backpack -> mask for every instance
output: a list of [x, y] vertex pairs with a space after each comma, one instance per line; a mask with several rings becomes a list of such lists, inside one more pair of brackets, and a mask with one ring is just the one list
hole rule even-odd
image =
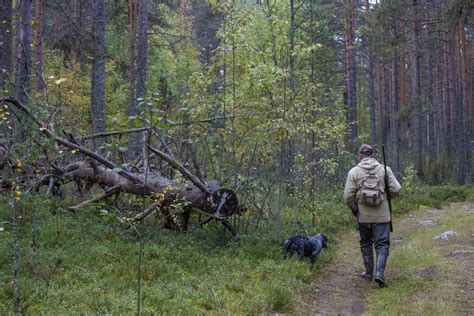
[[[377, 176], [378, 171], [383, 167], [380, 164], [379, 166], [370, 171], [368, 171], [362, 180], [357, 193], [358, 199], [358, 203], [363, 204], [369, 206], [375, 206], [375, 207], [380, 205], [382, 200], [383, 189], [381, 186], [381, 177]], [[361, 168], [362, 169], [365, 171], [365, 169]]]

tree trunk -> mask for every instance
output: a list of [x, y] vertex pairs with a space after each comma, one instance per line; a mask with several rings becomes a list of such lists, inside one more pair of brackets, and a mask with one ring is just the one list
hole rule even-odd
[[[470, 116], [471, 138], [474, 134], [474, 36], [471, 36], [471, 93], [470, 112]], [[474, 34], [474, 18], [471, 17], [471, 34]], [[470, 139], [471, 143], [472, 144], [473, 139]]]
[[345, 70], [346, 74], [347, 108], [347, 122], [349, 131], [348, 136], [348, 140], [351, 147], [355, 145], [358, 136], [357, 111], [357, 102], [356, 71], [355, 48], [354, 50], [355, 42], [355, 22], [354, 18], [355, 4], [353, 0], [345, 0], [345, 4], [349, 7], [349, 13], [346, 18], [345, 45], [346, 65]]
[[[394, 52], [392, 58], [392, 66], [391, 79], [392, 83], [391, 88], [391, 103], [390, 124], [391, 146], [392, 166], [392, 170], [397, 177], [399, 173], [399, 164], [398, 145], [398, 110], [399, 106], [398, 93], [398, 84], [399, 76], [398, 72], [399, 68], [399, 57], [398, 52]], [[397, 37], [397, 27], [395, 19], [392, 26], [393, 28], [393, 32], [395, 37]]]
[[384, 60], [382, 59], [379, 66], [380, 94], [379, 102], [380, 104], [379, 114], [380, 126], [381, 143], [383, 145], [387, 144], [388, 132], [388, 115], [389, 85], [387, 71], [384, 64]]
[[93, 5], [93, 11], [94, 15], [93, 22], [94, 57], [92, 66], [91, 97], [91, 107], [93, 126], [94, 133], [104, 132], [106, 128], [105, 91], [105, 0], [94, 0]]
[[294, 0], [290, 0], [290, 15], [289, 38], [290, 45], [289, 58], [289, 73], [290, 89], [292, 94], [291, 99], [293, 99], [296, 95], [295, 71], [295, 55], [294, 57], [295, 37], [296, 28], [295, 21], [295, 16], [296, 12], [295, 11]]
[[[407, 73], [407, 55], [405, 50], [401, 48], [400, 53], [400, 68], [399, 72], [400, 76], [399, 83], [399, 113], [403, 113], [406, 115], [409, 111], [408, 93], [409, 77]], [[410, 145], [410, 132], [411, 128], [410, 121], [405, 115], [399, 123], [399, 148], [399, 152], [408, 152]], [[406, 38], [403, 37], [406, 32], [406, 28], [404, 23], [399, 23], [400, 39], [402, 41], [406, 41]]]
[[20, 37], [18, 38], [19, 50], [19, 61], [16, 66], [17, 68], [17, 77], [15, 81], [15, 88], [17, 92], [18, 100], [25, 105], [28, 102], [31, 85], [31, 77], [32, 73], [31, 60], [32, 28], [31, 24], [32, 20], [32, 0], [23, 0], [21, 3], [21, 28]]
[[[81, 9], [80, 7], [79, 0], [71, 0], [71, 16], [70, 31], [76, 38], [80, 38], [78, 30], [82, 30], [80, 18], [81, 20], [80, 13]], [[81, 49], [82, 39], [78, 42], [74, 43], [71, 52], [71, 64], [74, 65], [82, 59]]]
[[[370, 35], [366, 35], [365, 38], [365, 43], [368, 50], [367, 64], [368, 88], [368, 99], [370, 115], [370, 143], [373, 147], [377, 142], [377, 137], [376, 114], [375, 86], [374, 79], [374, 61], [371, 44]], [[371, 24], [370, 26], [369, 15], [370, 7], [369, 0], [365, 0], [365, 6], [367, 22], [367, 26], [370, 30]]]
[[14, 44], [14, 60], [15, 74], [13, 84], [14, 82], [14, 89], [13, 94], [17, 99], [19, 90], [18, 87], [18, 83], [20, 76], [20, 71], [21, 67], [19, 66], [21, 62], [21, 53], [22, 27], [21, 22], [22, 16], [21, 18], [22, 12], [22, 2], [18, 1], [14, 10], [15, 22], [14, 31], [15, 29]]
[[12, 14], [13, 16], [12, 7], [12, 0], [5, 0], [0, 2], [0, 98], [1, 98], [11, 92], [11, 88], [9, 83], [11, 83], [12, 64]]
[[[427, 86], [428, 96], [427, 100], [428, 106], [428, 120], [427, 118], [428, 128], [427, 141], [429, 161], [430, 164], [435, 161], [436, 157], [435, 125], [435, 104], [434, 97], [435, 85], [433, 79], [433, 69], [434, 69], [432, 49], [428, 49], [426, 62], [427, 66]], [[431, 0], [425, 0], [425, 25], [427, 33], [427, 37], [430, 38], [432, 31], [431, 22], [430, 9], [432, 5]]]
[[[137, 72], [137, 78], [136, 99], [130, 110], [130, 116], [136, 116], [141, 117], [142, 113], [139, 105], [146, 95], [147, 71], [147, 60], [148, 44], [147, 40], [148, 22], [147, 0], [138, 0], [138, 37]], [[143, 146], [143, 142], [144, 134], [137, 134], [130, 137], [128, 148], [130, 158], [139, 154], [140, 150]], [[134, 126], [131, 122], [131, 127]]]
[[422, 120], [421, 101], [421, 62], [420, 64], [421, 54], [419, 42], [419, 24], [418, 17], [419, 9], [417, 0], [412, 0], [413, 16], [413, 53], [412, 51], [413, 57], [414, 77], [412, 81], [413, 89], [412, 103], [414, 108], [413, 115], [413, 149], [414, 165], [418, 175], [421, 177], [423, 176], [423, 162], [422, 158], [423, 138], [422, 128], [423, 128]]
[[[82, 161], [69, 164], [63, 168], [55, 166], [55, 177], [60, 177], [59, 181], [70, 180], [82, 180], [92, 184], [98, 184], [109, 188], [98, 198], [93, 198], [88, 202], [94, 202], [111, 195], [123, 192], [141, 195], [154, 196], [158, 200], [141, 213], [130, 219], [125, 219], [126, 222], [133, 222], [142, 220], [157, 208], [169, 212], [173, 205], [184, 209], [188, 212], [192, 210], [206, 213], [218, 220], [222, 220], [223, 224], [235, 234], [232, 227], [226, 219], [237, 211], [241, 212], [246, 210], [243, 206], [239, 206], [236, 194], [231, 190], [223, 188], [214, 182], [205, 183], [168, 155], [148, 145], [149, 149], [161, 159], [179, 171], [188, 182], [165, 178], [155, 173], [146, 171], [139, 173], [133, 173], [120, 168], [110, 160], [84, 147], [56, 135], [53, 131], [49, 129], [49, 125], [44, 123], [31, 113], [28, 108], [16, 100], [8, 97], [5, 101], [9, 108], [15, 107], [17, 111], [28, 117], [39, 128], [42, 133], [59, 144], [64, 146], [92, 159], [87, 162]], [[87, 204], [87, 201], [70, 209], [74, 210]], [[0, 150], [0, 160], [2, 152]]]
[[460, 95], [461, 91], [460, 86], [460, 67], [458, 50], [459, 44], [458, 32], [455, 28], [452, 32], [452, 37], [450, 48], [450, 63], [449, 67], [450, 77], [452, 79], [453, 105], [452, 120], [454, 132], [455, 153], [456, 171], [458, 184], [464, 184], [464, 140], [463, 117], [462, 96]]
[[46, 88], [45, 83], [43, 76], [43, 45], [44, 23], [44, 0], [36, 0], [35, 6], [36, 12], [35, 38], [35, 54], [36, 76], [36, 91], [42, 91]]
[[135, 104], [136, 100], [135, 94], [136, 76], [136, 50], [137, 16], [137, 7], [136, 0], [129, 0], [129, 9], [130, 31], [130, 60], [129, 58], [130, 66], [130, 73], [129, 96], [129, 105], [130, 109], [134, 109]]
[[452, 100], [452, 96], [453, 92], [451, 86], [452, 88], [452, 79], [450, 75], [450, 53], [449, 33], [445, 31], [444, 42], [444, 87], [443, 100], [444, 106], [443, 110], [444, 114], [445, 139], [446, 151], [448, 155], [452, 155], [453, 145], [452, 121], [451, 108], [453, 107]]
[[460, 63], [460, 71], [461, 79], [460, 81], [462, 94], [464, 115], [461, 117], [464, 127], [464, 135], [465, 151], [464, 155], [465, 159], [464, 163], [465, 167], [465, 182], [468, 184], [472, 184], [473, 180], [472, 167], [472, 156], [471, 133], [470, 106], [470, 102], [472, 102], [469, 91], [471, 91], [469, 86], [467, 68], [467, 50], [465, 30], [465, 22], [466, 16], [463, 14], [458, 21], [459, 53]]

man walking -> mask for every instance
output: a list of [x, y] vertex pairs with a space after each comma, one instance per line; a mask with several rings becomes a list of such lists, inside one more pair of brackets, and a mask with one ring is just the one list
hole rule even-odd
[[[401, 187], [390, 168], [386, 166], [387, 176], [385, 178], [385, 168], [373, 156], [374, 151], [370, 145], [364, 144], [359, 148], [359, 164], [349, 171], [346, 181], [344, 193], [344, 200], [347, 206], [351, 208], [357, 217], [360, 236], [360, 246], [365, 270], [360, 276], [370, 282], [373, 278], [382, 288], [385, 284], [384, 270], [389, 253], [391, 216], [387, 196], [386, 187], [389, 190], [392, 197], [400, 193]], [[374, 276], [374, 265], [373, 250], [374, 246], [376, 253], [376, 267]], [[384, 181], [388, 177], [388, 186]]]

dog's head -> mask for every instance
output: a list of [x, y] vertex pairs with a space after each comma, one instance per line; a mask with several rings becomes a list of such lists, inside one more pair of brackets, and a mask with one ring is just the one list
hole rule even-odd
[[323, 234], [321, 233], [317, 235], [312, 237], [313, 238], [318, 239], [321, 243], [321, 247], [326, 248], [327, 248], [327, 244], [328, 238]]
[[320, 234], [322, 241], [323, 247], [326, 248], [327, 248], [327, 243], [328, 239], [324, 234]]

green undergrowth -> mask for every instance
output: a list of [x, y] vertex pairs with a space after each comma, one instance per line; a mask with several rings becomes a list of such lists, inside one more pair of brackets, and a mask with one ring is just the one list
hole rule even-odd
[[452, 202], [474, 201], [474, 186], [456, 186], [452, 185], [438, 186], [431, 186], [411, 184], [402, 188], [402, 194], [400, 198], [394, 199], [393, 207], [395, 215], [397, 214], [401, 214], [421, 208], [426, 207], [439, 209], [447, 205]]
[[[114, 212], [106, 213], [99, 207], [90, 207], [73, 214], [65, 209], [72, 201], [62, 201], [40, 197], [23, 199], [19, 206], [21, 259], [19, 278], [24, 313], [33, 314], [135, 313], [137, 309], [140, 240], [143, 240], [143, 256], [141, 260], [140, 285], [141, 311], [147, 314], [241, 313], [291, 312], [296, 296], [309, 285], [313, 274], [332, 258], [332, 254], [337, 247], [338, 233], [353, 226], [353, 217], [341, 201], [341, 192], [319, 194], [316, 202], [306, 203], [297, 198], [285, 197], [278, 200], [279, 209], [269, 209], [262, 215], [256, 216], [252, 211], [235, 221], [242, 223], [238, 239], [233, 237], [218, 223], [211, 223], [202, 229], [192, 228], [186, 233], [177, 233], [156, 227], [156, 222], [151, 220], [132, 229], [126, 229], [113, 219]], [[11, 209], [5, 197], [1, 200], [0, 263], [0, 314], [11, 314], [13, 309], [11, 223]], [[282, 260], [281, 244], [284, 239], [295, 234], [310, 235], [324, 232], [329, 238], [329, 248], [322, 253], [313, 267], [308, 260]], [[451, 200], [473, 199], [473, 190], [468, 188], [439, 187], [424, 189], [402, 197], [395, 205], [397, 213], [423, 205], [435, 207]], [[37, 250], [32, 251], [32, 210], [36, 210]]]
[[[154, 219], [132, 229], [126, 229], [107, 215], [99, 208], [92, 207], [73, 214], [66, 210], [67, 203], [38, 198], [24, 201], [20, 208], [21, 261], [20, 284], [24, 311], [31, 314], [46, 313], [56, 314], [77, 313], [135, 313], [137, 309], [138, 283], [137, 278], [141, 234], [144, 241], [140, 283], [141, 311], [145, 313], [156, 313], [189, 314], [213, 312], [222, 313], [258, 313], [270, 311], [287, 312], [291, 310], [293, 301], [300, 290], [308, 284], [313, 272], [331, 257], [326, 253], [322, 253], [314, 267], [307, 260], [301, 261], [294, 258], [285, 262], [280, 247], [283, 239], [295, 233], [312, 234], [325, 230], [322, 224], [311, 227], [311, 219], [305, 214], [294, 216], [296, 210], [287, 208], [274, 212], [261, 219], [257, 228], [255, 219], [247, 218], [248, 226], [236, 239], [218, 223], [211, 223], [202, 229], [192, 228], [186, 233], [177, 233], [164, 229], [157, 229]], [[2, 256], [0, 260], [0, 280], [2, 287], [0, 294], [0, 314], [12, 313], [13, 292], [11, 281], [11, 227], [7, 223], [0, 236]], [[34, 255], [31, 249], [32, 232], [31, 225], [31, 212], [34, 207], [36, 211], [38, 249]], [[324, 214], [319, 220], [327, 227], [338, 223]], [[0, 221], [10, 221], [11, 211], [8, 206]]]

